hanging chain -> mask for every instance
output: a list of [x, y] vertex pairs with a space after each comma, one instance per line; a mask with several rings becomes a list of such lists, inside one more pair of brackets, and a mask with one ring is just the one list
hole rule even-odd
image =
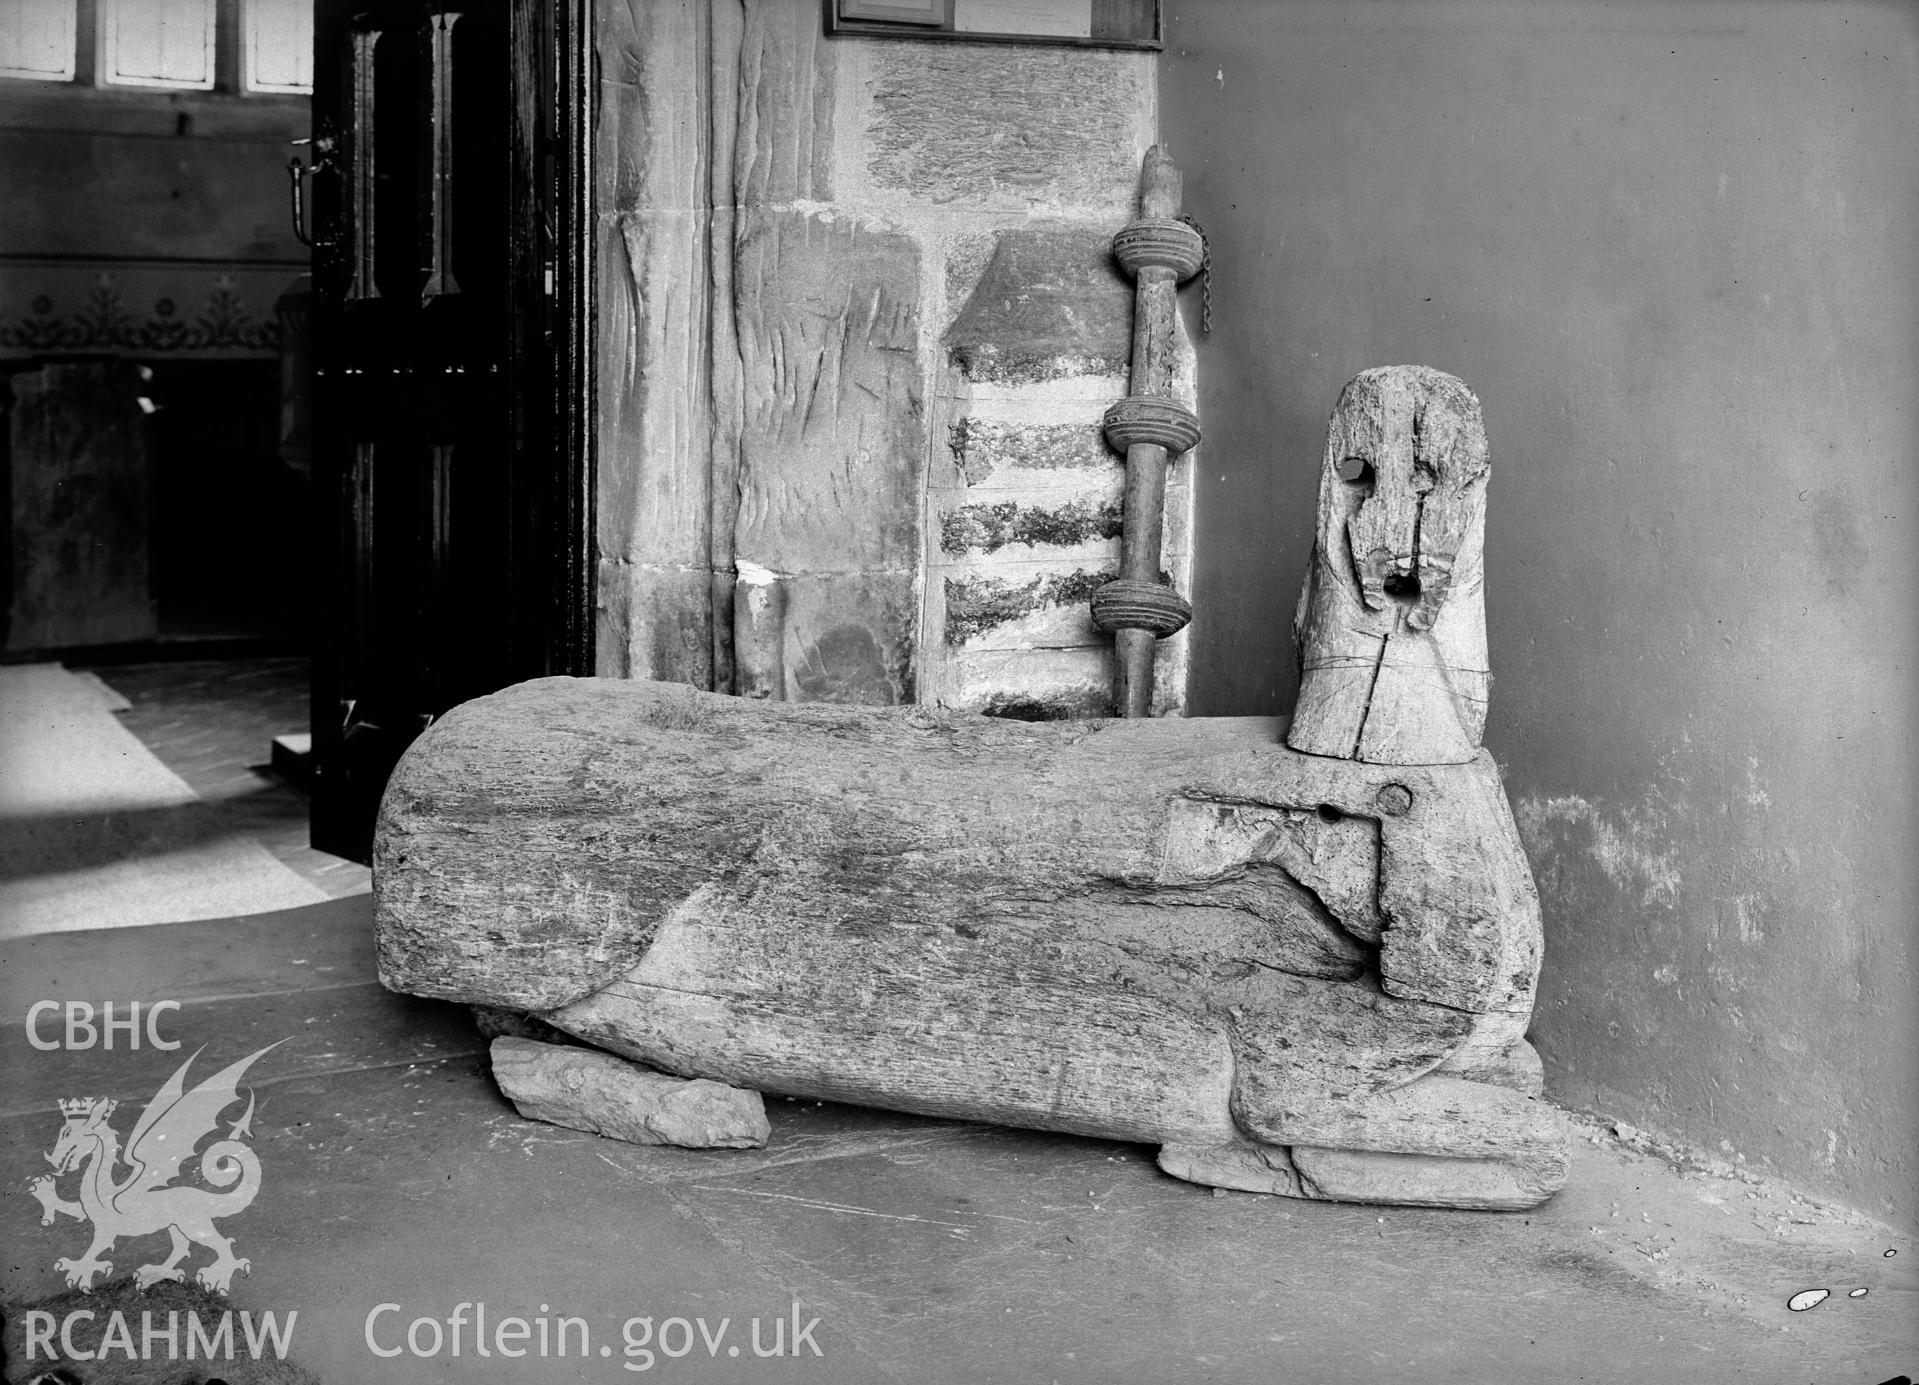
[[1202, 243], [1202, 260], [1200, 268], [1202, 309], [1200, 327], [1202, 335], [1210, 335], [1212, 312], [1210, 243], [1203, 228], [1192, 215], [1181, 214], [1176, 219], [1189, 226], [1200, 236]]

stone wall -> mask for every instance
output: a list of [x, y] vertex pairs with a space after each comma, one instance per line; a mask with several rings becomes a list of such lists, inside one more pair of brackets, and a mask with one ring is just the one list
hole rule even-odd
[[[660, 0], [617, 0], [601, 8], [599, 671], [798, 700], [886, 703], [920, 701], [1029, 717], [1086, 715], [1107, 709], [1111, 643], [1090, 628], [1086, 599], [1117, 562], [1122, 461], [1099, 436], [1104, 405], [1125, 393], [1133, 294], [1107, 249], [1112, 233], [1134, 216], [1139, 165], [1156, 125], [1153, 57], [1112, 51], [825, 37], [819, 7], [805, 0], [677, 5]], [[1190, 457], [1176, 464], [1169, 491], [1165, 566], [1183, 590], [1189, 565]], [[1161, 646], [1161, 709], [1184, 704], [1184, 638]]]

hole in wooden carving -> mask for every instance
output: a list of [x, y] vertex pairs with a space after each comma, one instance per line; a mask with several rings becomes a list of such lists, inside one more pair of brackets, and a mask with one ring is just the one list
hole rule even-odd
[[1341, 479], [1360, 488], [1370, 495], [1375, 485], [1375, 471], [1371, 462], [1363, 457], [1352, 456], [1342, 459], [1338, 464], [1336, 470]]
[[1327, 823], [1337, 823], [1343, 821], [1346, 815], [1335, 806], [1322, 803], [1316, 807], [1316, 813], [1320, 820]]
[[1389, 783], [1381, 788], [1376, 797], [1377, 804], [1381, 811], [1390, 816], [1402, 816], [1410, 810], [1413, 800], [1412, 792], [1407, 786], [1397, 783]]
[[1421, 585], [1417, 576], [1410, 573], [1395, 573], [1387, 576], [1383, 584], [1383, 590], [1387, 596], [1400, 600], [1417, 600], [1421, 594]]

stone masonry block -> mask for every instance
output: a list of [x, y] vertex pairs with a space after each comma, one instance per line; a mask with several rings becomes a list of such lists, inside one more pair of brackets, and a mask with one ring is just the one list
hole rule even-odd
[[[1110, 645], [1064, 649], [985, 650], [960, 652], [951, 662], [947, 689], [940, 701], [942, 706], [1025, 720], [1051, 720], [1112, 717], [1112, 651]], [[1183, 634], [1161, 642], [1156, 646], [1154, 716], [1177, 712], [1183, 689], [1174, 679], [1183, 675], [1186, 639]]]
[[712, 647], [713, 610], [710, 575], [704, 568], [659, 568], [603, 559], [598, 566], [596, 601], [597, 675], [682, 682], [703, 688], [714, 687]]
[[1111, 231], [1082, 226], [1042, 224], [1004, 232], [981, 278], [945, 335], [946, 353], [968, 380], [1022, 383], [1087, 374], [1124, 375], [1130, 356], [1134, 290], [1110, 254]]
[[639, 1144], [666, 1144], [692, 1148], [750, 1148], [764, 1146], [771, 1132], [760, 1094], [715, 1081], [675, 1077], [593, 1049], [548, 1044], [504, 1035], [492, 1041], [490, 1052], [495, 1080], [523, 1117]]
[[874, 187], [932, 205], [963, 203], [1024, 209], [1031, 204], [1096, 206], [1124, 216], [1134, 201], [1153, 97], [1154, 68], [1147, 55], [1033, 46], [899, 42], [870, 44], [867, 75], [871, 104], [866, 137], [867, 173]]
[[940, 548], [947, 555], [992, 554], [1009, 546], [1066, 548], [1119, 539], [1122, 527], [1121, 505], [1117, 496], [1096, 499], [1076, 497], [1063, 503], [1027, 502], [1011, 499], [965, 504], [947, 512], [941, 519]]
[[1049, 608], [1076, 607], [1089, 602], [1093, 591], [1116, 575], [1115, 570], [1072, 569], [1058, 572], [1043, 572], [1025, 579], [973, 573], [949, 575], [943, 579], [946, 644], [953, 646], [967, 644]]
[[786, 579], [781, 650], [780, 681], [786, 701], [895, 705], [913, 701], [914, 630], [917, 604], [913, 571], [905, 569], [857, 574], [811, 574]]
[[[1105, 442], [1100, 425], [1019, 423], [967, 416], [948, 425], [946, 443], [954, 463], [968, 486], [978, 486], [1002, 471], [1049, 472], [1096, 469], [1110, 474], [1115, 480], [1123, 475], [1123, 460]], [[1038, 478], [1024, 477], [1023, 482], [1030, 485]]]
[[744, 411], [735, 552], [778, 572], [854, 572], [915, 566], [919, 539], [919, 490], [926, 429], [918, 359], [919, 247], [910, 236], [798, 212], [774, 212], [743, 217], [736, 251], [734, 290]]

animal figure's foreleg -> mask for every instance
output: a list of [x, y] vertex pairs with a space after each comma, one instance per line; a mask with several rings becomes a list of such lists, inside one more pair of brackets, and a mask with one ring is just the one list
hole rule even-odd
[[1443, 1006], [1397, 999], [1368, 986], [1293, 981], [1244, 990], [1231, 1014], [1236, 1063], [1231, 1113], [1241, 1137], [1224, 1144], [1170, 1143], [1161, 1151], [1160, 1166], [1177, 1177], [1222, 1186], [1328, 1200], [1507, 1209], [1535, 1206], [1556, 1191], [1566, 1177], [1568, 1152], [1564, 1124], [1529, 1079], [1523, 1040], [1461, 1066], [1474, 1075], [1437, 1070], [1481, 1027], [1502, 1038], [1515, 1024], [1479, 1020]]
[[215, 1253], [215, 1261], [201, 1269], [195, 1276], [195, 1281], [213, 1292], [224, 1294], [229, 1292], [232, 1278], [236, 1271], [250, 1271], [250, 1260], [233, 1256], [232, 1239], [218, 1234], [210, 1218], [185, 1227], [186, 1234]]
[[63, 1214], [78, 1220], [86, 1220], [86, 1214], [79, 1203], [63, 1199], [58, 1195], [54, 1177], [42, 1175], [29, 1181], [28, 1191], [43, 1207], [41, 1225], [49, 1225], [53, 1223], [57, 1214]]
[[112, 1273], [113, 1263], [100, 1258], [102, 1253], [111, 1248], [115, 1238], [113, 1233], [96, 1229], [93, 1241], [85, 1255], [79, 1258], [61, 1257], [54, 1262], [54, 1268], [65, 1274], [68, 1287], [91, 1293], [95, 1278]]
[[168, 1226], [168, 1231], [171, 1238], [171, 1254], [165, 1262], [141, 1266], [136, 1269], [135, 1274], [138, 1287], [143, 1290], [161, 1281], [184, 1282], [186, 1275], [180, 1264], [190, 1252], [192, 1243], [178, 1226]]
[[1548, 1104], [1505, 1087], [1436, 1074], [1393, 1092], [1366, 1097], [1309, 1100], [1247, 1121], [1256, 1137], [1218, 1146], [1165, 1145], [1158, 1156], [1161, 1168], [1177, 1177], [1220, 1186], [1326, 1200], [1511, 1210], [1537, 1206], [1565, 1183], [1568, 1159], [1563, 1123]]

